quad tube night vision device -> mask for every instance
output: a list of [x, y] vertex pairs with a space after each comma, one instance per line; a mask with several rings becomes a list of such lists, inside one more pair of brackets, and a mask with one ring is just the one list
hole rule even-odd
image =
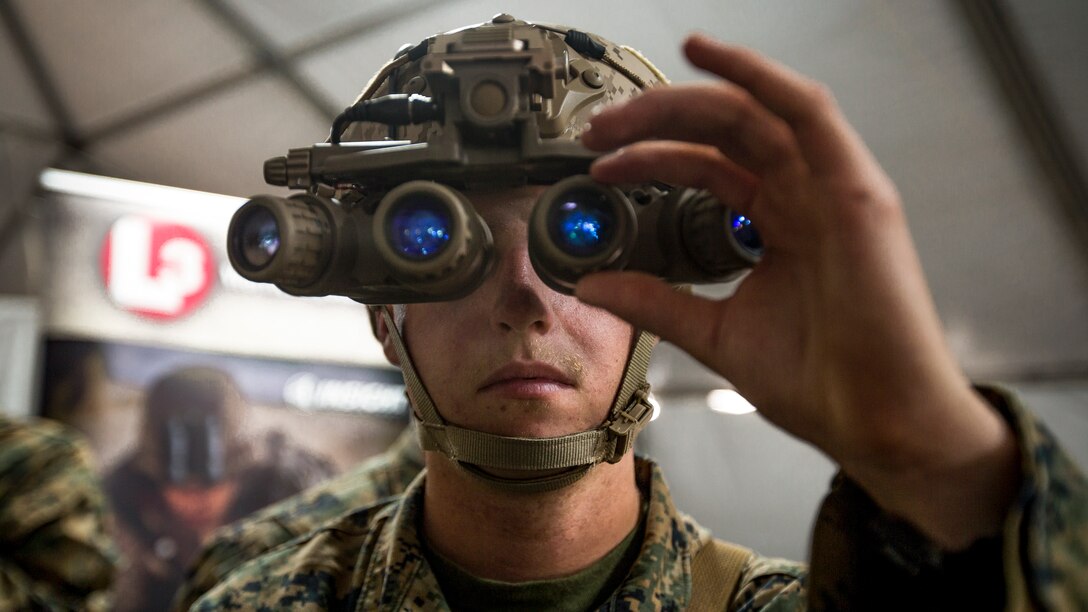
[[287, 293], [306, 296], [342, 295], [370, 305], [452, 300], [469, 294], [486, 278], [494, 259], [491, 233], [467, 197], [476, 189], [538, 184], [549, 185], [538, 198], [529, 221], [529, 256], [539, 277], [556, 291], [571, 293], [579, 278], [594, 271], [617, 269], [646, 271], [674, 283], [727, 282], [758, 262], [763, 247], [751, 220], [729, 209], [706, 192], [657, 184], [612, 186], [593, 181], [585, 172], [598, 154], [583, 148], [577, 136], [593, 108], [631, 95], [665, 79], [634, 50], [611, 48], [586, 33], [523, 22], [501, 14], [491, 24], [435, 36], [403, 48], [374, 78], [355, 103], [336, 119], [328, 142], [298, 149], [264, 164], [268, 183], [305, 191], [288, 197], [254, 196], [235, 213], [228, 231], [228, 254], [234, 269], [248, 280], [272, 283]]

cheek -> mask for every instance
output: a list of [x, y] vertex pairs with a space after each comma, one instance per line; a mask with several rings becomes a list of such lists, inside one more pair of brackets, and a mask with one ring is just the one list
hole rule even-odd
[[409, 354], [420, 376], [424, 378], [424, 382], [444, 383], [449, 374], [442, 367], [450, 361], [447, 357], [451, 352], [458, 325], [450, 319], [446, 313], [438, 312], [439, 308], [435, 305], [407, 305], [402, 330]]
[[486, 373], [489, 353], [494, 350], [489, 344], [479, 316], [473, 316], [474, 310], [460, 302], [455, 305], [444, 303], [407, 305], [403, 329], [405, 343], [417, 372], [434, 401], [447, 406], [452, 402], [468, 396], [476, 389], [472, 382], [481, 380]]
[[578, 340], [584, 358], [587, 410], [584, 416], [585, 421], [580, 423], [579, 430], [589, 429], [597, 426], [607, 418], [621, 381], [631, 345], [632, 329], [630, 325], [619, 319], [606, 314], [593, 313], [582, 320], [580, 336]]
[[583, 355], [600, 369], [598, 375], [602, 381], [615, 386], [622, 376], [622, 370], [630, 351], [633, 334], [633, 329], [628, 323], [602, 310], [580, 304], [575, 322], [579, 343], [583, 348]]

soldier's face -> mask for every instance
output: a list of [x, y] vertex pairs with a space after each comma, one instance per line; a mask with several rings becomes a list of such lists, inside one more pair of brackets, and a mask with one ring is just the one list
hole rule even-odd
[[621, 377], [633, 334], [631, 326], [608, 313], [550, 289], [535, 275], [527, 252], [527, 220], [541, 187], [529, 187], [521, 189], [469, 194], [474, 206], [490, 227], [495, 243], [495, 264], [492, 273], [475, 292], [457, 301], [407, 305], [404, 327], [407, 346], [422, 379], [444, 418], [453, 425], [500, 435], [532, 437], [551, 437], [590, 429], [601, 423], [607, 415]]

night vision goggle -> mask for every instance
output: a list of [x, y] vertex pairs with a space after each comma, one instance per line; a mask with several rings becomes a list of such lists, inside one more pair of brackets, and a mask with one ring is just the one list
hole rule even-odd
[[[402, 183], [379, 198], [346, 206], [334, 199], [312, 194], [300, 194], [287, 198], [260, 195], [248, 201], [233, 217], [229, 231], [229, 257], [235, 269], [248, 280], [273, 283], [290, 295], [343, 295], [368, 304], [405, 303], [451, 300], [465, 296], [479, 286], [490, 270], [493, 250], [490, 230], [461, 191], [437, 182], [419, 180]], [[757, 262], [763, 247], [749, 219], [730, 210], [705, 192], [686, 189], [663, 190], [652, 186], [625, 190], [578, 175], [556, 182], [539, 197], [529, 221], [529, 254], [536, 273], [549, 287], [568, 294], [583, 275], [602, 270], [641, 270], [675, 283], [708, 283], [728, 281]]]
[[[610, 58], [603, 45], [584, 33], [521, 22], [501, 22], [497, 20], [468, 32], [443, 34], [405, 48], [377, 74], [356, 103], [335, 119], [329, 142], [293, 150], [264, 164], [267, 183], [308, 191], [288, 197], [261, 195], [248, 200], [234, 215], [228, 231], [228, 254], [235, 271], [252, 281], [273, 283], [288, 294], [304, 296], [342, 295], [370, 305], [453, 300], [467, 295], [482, 283], [492, 266], [493, 245], [490, 231], [463, 192], [481, 186], [550, 185], [538, 199], [529, 222], [529, 254], [538, 276], [556, 291], [571, 293], [580, 276], [603, 270], [641, 270], [675, 283], [715, 283], [732, 279], [759, 260], [763, 247], [752, 222], [702, 191], [662, 185], [615, 186], [598, 183], [585, 174], [596, 156], [571, 135], [573, 123], [616, 96], [609, 78], [623, 78], [645, 88], [642, 78]], [[344, 130], [359, 122], [382, 125], [387, 139], [340, 143]], [[416, 137], [404, 137], [416, 125]]]

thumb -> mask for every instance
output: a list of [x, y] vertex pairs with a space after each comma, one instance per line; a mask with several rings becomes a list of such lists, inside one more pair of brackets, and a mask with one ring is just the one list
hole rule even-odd
[[722, 304], [681, 291], [656, 277], [640, 272], [610, 272], [587, 275], [580, 280], [575, 289], [575, 295], [582, 301], [609, 311], [633, 324], [636, 328], [646, 330], [675, 345], [706, 364], [714, 363], [718, 341], [719, 317], [723, 315]]

